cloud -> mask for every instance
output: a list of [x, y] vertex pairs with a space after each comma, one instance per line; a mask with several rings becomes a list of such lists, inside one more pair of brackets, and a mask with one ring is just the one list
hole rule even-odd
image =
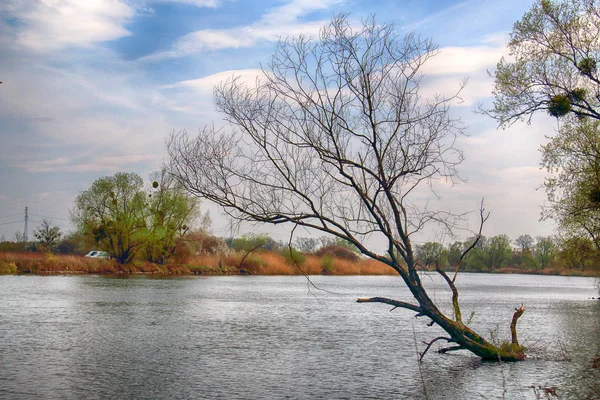
[[156, 53], [140, 58], [140, 61], [157, 61], [169, 58], [175, 58], [200, 52], [224, 49], [248, 48], [262, 41], [272, 42], [291, 35], [303, 34], [309, 36], [316, 36], [326, 21], [298, 22], [298, 19], [312, 12], [326, 9], [333, 5], [341, 2], [341, 0], [293, 0], [281, 6], [272, 9], [264, 15], [255, 23], [246, 26], [227, 29], [205, 29], [192, 32], [182, 37], [167, 51]]
[[507, 50], [503, 43], [499, 43], [495, 46], [451, 47], [444, 47], [440, 49], [440, 53], [428, 60], [421, 70], [425, 76], [421, 89], [421, 93], [429, 97], [436, 95], [452, 96], [457, 93], [464, 79], [467, 83], [460, 93], [460, 98], [456, 105], [471, 107], [479, 101], [492, 95], [494, 80], [488, 75], [487, 70], [493, 68], [501, 57], [506, 54]]
[[205, 95], [212, 94], [214, 87], [224, 81], [235, 78], [241, 83], [251, 85], [255, 83], [257, 79], [263, 75], [262, 69], [245, 69], [243, 70], [229, 70], [210, 75], [202, 78], [182, 81], [169, 85], [162, 86], [163, 89], [186, 88], [190, 88]]
[[42, 172], [46, 173], [67, 172], [115, 172], [129, 169], [137, 164], [148, 161], [153, 161], [157, 166], [157, 170], [160, 163], [160, 157], [155, 154], [124, 154], [118, 155], [91, 157], [78, 157], [74, 159], [70, 159], [66, 157], [61, 157], [54, 159], [22, 163], [16, 166], [30, 172]]
[[221, 5], [221, 0], [152, 0], [153, 2], [160, 3], [183, 3], [192, 5], [203, 8], [215, 8]]
[[440, 49], [440, 53], [431, 59], [424, 65], [423, 72], [428, 75], [446, 75], [469, 74], [475, 72], [485, 71], [487, 68], [495, 66], [501, 57], [507, 53], [504, 43], [494, 46], [450, 47], [444, 47]]
[[9, 16], [22, 23], [13, 32], [17, 46], [37, 52], [49, 52], [73, 46], [89, 46], [98, 42], [114, 40], [131, 34], [123, 25], [133, 16], [136, 11], [122, 0], [43, 0], [37, 1], [27, 0], [22, 2], [14, 2], [9, 9]]

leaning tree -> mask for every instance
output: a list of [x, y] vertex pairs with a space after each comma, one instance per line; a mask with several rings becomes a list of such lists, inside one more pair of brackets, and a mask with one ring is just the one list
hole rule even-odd
[[[441, 339], [454, 344], [444, 350], [466, 349], [485, 359], [519, 360], [524, 358], [523, 348], [518, 344], [515, 324], [525, 308], [517, 309], [511, 325], [512, 341], [500, 346], [491, 343], [463, 323], [456, 284], [457, 272], [451, 277], [438, 268], [438, 272], [452, 291], [453, 316], [446, 316], [432, 300], [421, 281], [411, 238], [431, 222], [450, 229], [456, 221], [451, 213], [431, 210], [412, 200], [419, 188], [428, 186], [436, 179], [455, 180], [462, 153], [455, 146], [455, 138], [463, 133], [464, 126], [450, 114], [450, 106], [459, 96], [421, 96], [423, 65], [439, 51], [433, 43], [413, 34], [399, 36], [391, 25], [378, 25], [372, 18], [356, 31], [345, 16], [339, 16], [322, 29], [317, 40], [302, 36], [281, 41], [259, 79], [250, 86], [234, 77], [215, 88], [215, 104], [227, 121], [226, 128], [206, 127], [194, 138], [183, 132], [171, 136], [167, 143], [170, 160], [170, 171], [190, 192], [219, 204], [234, 218], [275, 224], [288, 223], [328, 233], [354, 244], [362, 254], [389, 265], [399, 274], [414, 297], [414, 303], [379, 297], [358, 299], [359, 302], [378, 302], [411, 310], [439, 325], [449, 335], [431, 340], [426, 349]], [[386, 254], [379, 254], [366, 244], [368, 235], [386, 244]]]

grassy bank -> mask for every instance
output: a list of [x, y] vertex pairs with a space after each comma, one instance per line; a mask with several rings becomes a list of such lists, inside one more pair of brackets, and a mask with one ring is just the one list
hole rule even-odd
[[262, 252], [249, 255], [242, 263], [243, 253], [234, 253], [224, 256], [215, 255], [191, 257], [184, 263], [172, 263], [163, 265], [140, 261], [135, 261], [129, 264], [121, 265], [111, 260], [90, 258], [73, 255], [57, 255], [45, 253], [24, 253], [2, 252], [0, 256], [0, 274], [35, 274], [39, 275], [54, 274], [148, 274], [183, 275], [201, 274], [206, 275], [227, 275], [244, 274], [267, 275], [300, 275], [304, 274], [313, 275], [323, 274], [334, 275], [394, 275], [395, 271], [383, 264], [373, 260], [365, 260], [351, 261], [329, 256], [320, 257], [312, 255], [304, 256], [302, 261], [298, 265], [285, 259], [282, 255], [268, 252]]
[[[183, 263], [171, 263], [164, 265], [141, 261], [135, 261], [129, 264], [121, 265], [112, 260], [90, 258], [74, 255], [57, 255], [48, 253], [16, 252], [0, 252], [0, 274], [33, 274], [42, 275], [65, 274], [152, 274], [175, 275], [234, 275], [241, 274], [266, 275], [397, 275], [391, 268], [377, 261], [368, 259], [349, 260], [333, 256], [302, 255], [302, 261], [297, 264], [278, 253], [264, 251], [251, 254], [244, 259], [243, 254], [234, 252], [227, 255], [213, 255], [190, 257]], [[553, 267], [540, 270], [528, 270], [517, 268], [503, 268], [492, 271], [494, 273], [511, 273], [594, 277], [599, 275], [598, 270], [585, 270], [563, 269]]]

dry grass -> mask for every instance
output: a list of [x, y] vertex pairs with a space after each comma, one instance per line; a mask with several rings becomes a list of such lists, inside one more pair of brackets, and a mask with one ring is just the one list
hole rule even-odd
[[378, 261], [367, 259], [360, 259], [356, 262], [336, 257], [329, 256], [329, 262], [327, 256], [305, 255], [303, 262], [298, 262], [298, 266], [292, 261], [286, 261], [285, 257], [278, 253], [266, 251], [258, 251], [250, 254], [242, 261], [244, 253], [240, 252], [232, 252], [226, 255], [214, 255], [216, 254], [191, 256], [187, 258], [185, 265], [190, 269], [191, 273], [200, 274], [218, 274], [243, 273], [261, 275], [318, 275], [322, 274], [339, 275], [392, 275], [396, 274], [394, 270]]
[[[30, 273], [35, 274], [139, 274], [204, 274], [215, 275], [238, 274], [275, 275], [397, 275], [393, 269], [375, 260], [362, 258], [354, 261], [330, 255], [319, 256], [312, 254], [305, 255], [298, 265], [277, 252], [257, 251], [246, 257], [242, 264], [243, 252], [231, 252], [225, 255], [209, 254], [187, 257], [184, 264], [178, 259], [167, 265], [155, 264], [143, 261], [135, 261], [126, 265], [121, 265], [112, 260], [87, 258], [81, 256], [26, 252], [22, 253], [12, 252], [0, 252], [0, 274]], [[529, 271], [512, 268], [503, 268], [493, 272], [502, 273], [529, 273], [549, 275], [567, 275], [598, 276], [598, 271], [594, 270], [585, 271], [561, 269], [555, 266], [541, 270]]]
[[361, 261], [360, 274], [363, 275], [397, 275], [398, 273], [393, 269], [387, 265], [375, 260], [370, 259]]

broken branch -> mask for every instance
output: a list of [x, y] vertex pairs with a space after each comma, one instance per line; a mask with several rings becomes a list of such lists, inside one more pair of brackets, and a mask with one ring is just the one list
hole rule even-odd
[[419, 306], [408, 303], [401, 301], [391, 299], [382, 297], [373, 297], [371, 298], [358, 298], [357, 301], [359, 303], [373, 302], [389, 304], [395, 307], [404, 308], [414, 311], [418, 313], [422, 313], [424, 311]]

